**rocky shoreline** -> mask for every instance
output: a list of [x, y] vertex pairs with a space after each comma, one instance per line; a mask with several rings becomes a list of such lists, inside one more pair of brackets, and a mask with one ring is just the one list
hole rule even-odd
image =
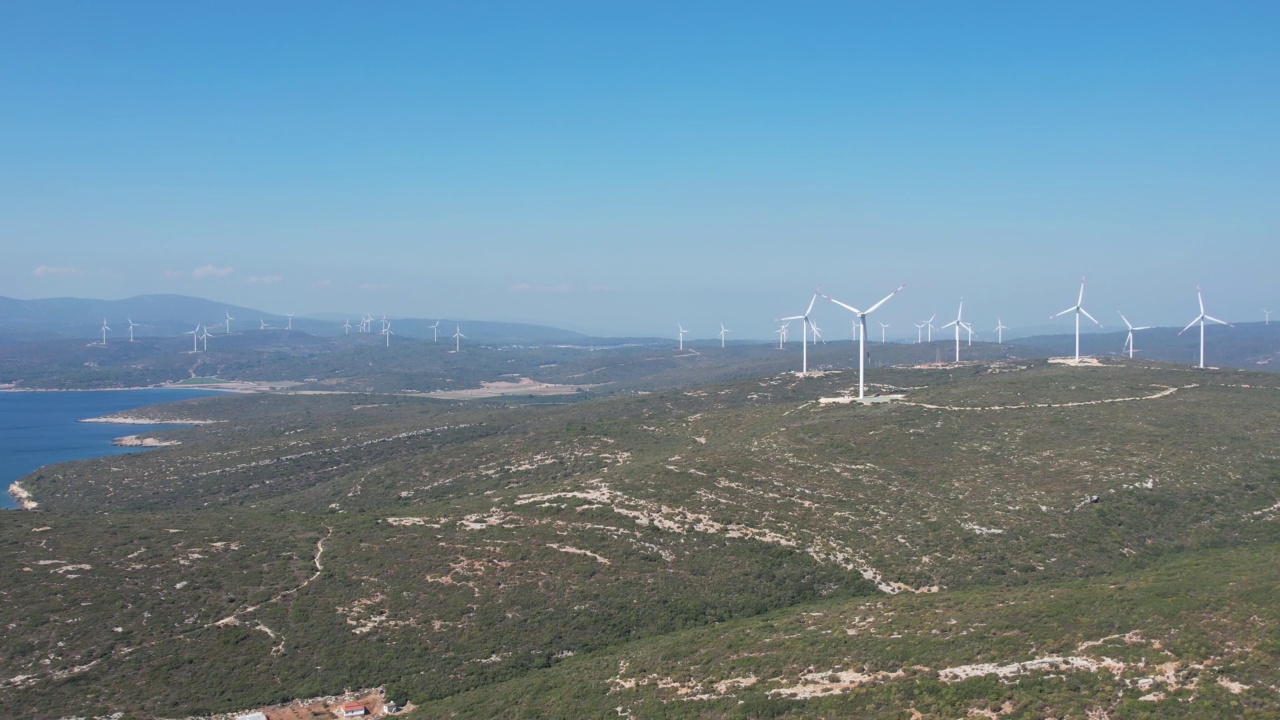
[[162, 440], [150, 437], [142, 438], [135, 434], [116, 438], [112, 441], [114, 446], [127, 447], [148, 447], [146, 448], [172, 446], [182, 444], [177, 440]]
[[34, 510], [38, 507], [38, 503], [33, 499], [31, 494], [21, 486], [19, 482], [15, 481], [8, 487], [8, 494], [13, 497], [21, 509], [26, 510]]
[[171, 424], [184, 425], [205, 425], [223, 421], [188, 419], [176, 419], [172, 418], [166, 419], [148, 418], [126, 415], [111, 415], [94, 418], [83, 419], [76, 421], [83, 423], [101, 423], [147, 425]]

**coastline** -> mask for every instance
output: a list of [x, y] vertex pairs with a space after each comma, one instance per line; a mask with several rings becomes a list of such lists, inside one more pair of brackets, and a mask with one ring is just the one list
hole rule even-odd
[[225, 421], [211, 420], [183, 419], [158, 419], [127, 415], [108, 415], [99, 417], [82, 419], [75, 421], [81, 423], [105, 423], [131, 425], [165, 425], [169, 424], [180, 425], [206, 425]]
[[30, 511], [37, 509], [38, 503], [32, 499], [30, 492], [21, 487], [19, 481], [15, 481], [8, 487], [8, 494], [15, 499], [20, 509]]
[[140, 447], [151, 448], [173, 446], [181, 444], [179, 440], [160, 440], [152, 437], [142, 438], [135, 434], [116, 438], [112, 442], [113, 446], [126, 447]]

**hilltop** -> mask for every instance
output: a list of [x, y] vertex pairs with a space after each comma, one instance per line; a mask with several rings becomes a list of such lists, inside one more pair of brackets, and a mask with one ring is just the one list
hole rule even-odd
[[1273, 576], [1255, 571], [1276, 549], [1280, 461], [1275, 453], [1280, 383], [1271, 375], [1123, 363], [1093, 367], [1002, 361], [933, 369], [879, 368], [874, 389], [903, 396], [888, 404], [821, 402], [846, 397], [855, 378], [838, 371], [801, 379], [788, 372], [547, 407], [503, 407], [390, 395], [259, 395], [205, 398], [137, 413], [216, 421], [155, 435], [182, 443], [145, 453], [46, 468], [22, 480], [44, 512], [18, 514], [4, 532], [6, 653], [14, 673], [0, 700], [49, 717], [116, 710], [163, 717], [246, 708], [349, 688], [385, 686], [391, 697], [419, 704], [423, 716], [798, 716], [861, 714], [900, 718], [910, 705], [932, 717], [954, 717], [972, 711], [1080, 717], [1087, 711], [1213, 716], [1228, 707], [1261, 708], [1277, 703], [1272, 610], [1261, 601]]

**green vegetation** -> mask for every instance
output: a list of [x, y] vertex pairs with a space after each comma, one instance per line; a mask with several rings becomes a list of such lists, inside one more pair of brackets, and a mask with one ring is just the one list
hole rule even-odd
[[[508, 407], [509, 401], [463, 403], [384, 394], [213, 396], [136, 412], [147, 417], [220, 421], [153, 434], [182, 444], [143, 453], [48, 467], [23, 479], [43, 512], [11, 514], [0, 532], [0, 622], [7, 626], [0, 700], [35, 718], [127, 712], [146, 718], [235, 710], [358, 687], [386, 686], [391, 697], [419, 704], [422, 716], [849, 717], [959, 717], [980, 709], [1006, 717], [1236, 717], [1280, 703], [1274, 602], [1280, 515], [1280, 377], [1126, 364], [1081, 369], [1034, 361], [935, 369], [878, 368], [875, 387], [903, 393], [902, 402], [868, 405], [819, 402], [847, 395], [856, 378], [845, 372], [807, 378], [778, 374], [548, 406]], [[979, 664], [1006, 669], [961, 679], [957, 668]], [[651, 373], [626, 382], [673, 382]]]

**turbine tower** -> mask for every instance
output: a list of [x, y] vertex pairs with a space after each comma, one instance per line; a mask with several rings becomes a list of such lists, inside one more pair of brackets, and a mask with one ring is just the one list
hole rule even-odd
[[1271, 313], [1272, 315], [1272, 311], [1265, 309], [1263, 309], [1263, 310], [1265, 317], [1265, 323], [1263, 324], [1269, 325], [1269, 318]]
[[927, 323], [918, 323], [914, 325], [917, 327], [918, 333], [917, 344], [922, 344], [923, 330]]
[[294, 313], [286, 313], [287, 319], [287, 323], [286, 330], [291, 330], [291, 325], [292, 317], [294, 317]]
[[789, 323], [784, 323], [780, 325], [777, 331], [779, 336], [779, 350], [784, 349], [784, 345], [787, 335], [787, 331]]
[[456, 326], [456, 331], [454, 336], [455, 342], [455, 353], [460, 352], [460, 339], [467, 337], [460, 332], [460, 326]]
[[102, 345], [106, 347], [107, 341], [107, 332], [111, 329], [107, 326], [107, 322], [104, 316], [101, 329], [102, 335]]
[[[795, 316], [780, 318], [779, 321], [787, 323], [793, 320], [802, 320], [802, 376], [807, 374], [807, 354], [808, 338], [807, 334], [810, 323], [809, 316], [820, 293], [816, 290], [804, 314]], [[785, 324], [784, 326], [784, 335], [785, 333]]]
[[438, 342], [438, 328], [440, 324], [440, 320], [437, 320], [435, 324], [431, 328], [433, 331], [433, 342]]
[[678, 323], [678, 335], [679, 343], [678, 348], [681, 352], [683, 349], [683, 336], [689, 332], [682, 327], [682, 324]]
[[881, 322], [880, 323], [882, 330], [882, 344], [886, 344], [886, 328], [892, 325]]
[[208, 329], [207, 325], [203, 327], [201, 335], [202, 345], [202, 350], [207, 352], [207, 341], [209, 336]]
[[134, 329], [135, 325], [132, 321], [131, 318], [127, 318], [129, 333], [129, 342], [134, 342], [133, 327]]
[[1005, 329], [1010, 329], [1006, 326], [1003, 326], [1002, 320], [998, 317], [997, 325], [995, 329], [998, 334], [998, 344], [1003, 344], [1002, 337], [1002, 331]]
[[389, 347], [390, 338], [393, 333], [391, 330], [391, 322], [384, 319], [383, 324], [384, 324], [384, 328], [382, 332], [385, 336], [386, 342], [386, 347]]
[[1179, 334], [1180, 335], [1184, 333], [1193, 326], [1199, 323], [1200, 327], [1200, 355], [1199, 366], [1202, 370], [1205, 366], [1204, 361], [1204, 329], [1206, 319], [1208, 321], [1233, 327], [1231, 324], [1208, 315], [1205, 312], [1201, 290], [1198, 285], [1196, 289], [1200, 308], [1200, 313], [1197, 318], [1191, 321]]
[[225, 320], [226, 332], [229, 336], [230, 332], [230, 321], [234, 319], [233, 317], [229, 315], [229, 311], [224, 311], [225, 316]]
[[1129, 359], [1133, 359], [1134, 347], [1134, 332], [1140, 330], [1150, 329], [1151, 326], [1133, 326], [1122, 313], [1118, 311], [1123, 321], [1128, 328], [1127, 336], [1124, 348], [1122, 348], [1122, 353], [1127, 349]]
[[1060, 312], [1050, 316], [1050, 319], [1056, 318], [1067, 313], [1075, 313], [1075, 360], [1078, 364], [1080, 357], [1080, 315], [1082, 314], [1101, 328], [1103, 325], [1090, 315], [1082, 306], [1085, 278], [1082, 276], [1081, 284], [1077, 302], [1074, 306], [1068, 308]]
[[344, 331], [344, 335], [349, 335], [349, 330], [350, 332], [351, 326], [348, 320], [344, 320], [344, 326], [343, 324]]
[[723, 322], [720, 325], [720, 333], [719, 333], [722, 345], [722, 350], [725, 346], [725, 337], [730, 331], [724, 327]]
[[193, 348], [192, 352], [195, 353], [199, 351], [198, 348], [199, 332], [201, 327], [198, 323], [196, 327], [193, 331], [188, 332], [184, 334], [193, 334]]
[[865, 349], [866, 323], [865, 317], [873, 312], [907, 286], [903, 284], [879, 301], [870, 307], [865, 312], [828, 296], [822, 295], [828, 300], [854, 313], [857, 317], [859, 324], [859, 399], [863, 398], [865, 390], [864, 374], [866, 354]]
[[955, 362], [960, 362], [960, 328], [966, 324], [962, 321], [963, 301], [963, 296], [960, 302], [958, 313], [955, 320], [942, 326], [940, 330], [949, 327], [955, 326]]

